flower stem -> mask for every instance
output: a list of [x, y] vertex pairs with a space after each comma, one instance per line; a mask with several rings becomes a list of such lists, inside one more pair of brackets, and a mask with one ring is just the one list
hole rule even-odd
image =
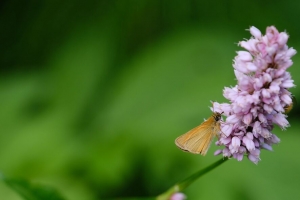
[[193, 182], [203, 175], [207, 173], [213, 169], [217, 167], [229, 159], [226, 157], [224, 158], [223, 158], [209, 166], [191, 175], [191, 176], [176, 184], [170, 188], [165, 192], [158, 196], [157, 196], [156, 200], [168, 200], [171, 196], [173, 194], [177, 192], [181, 192], [182, 191], [186, 188]]

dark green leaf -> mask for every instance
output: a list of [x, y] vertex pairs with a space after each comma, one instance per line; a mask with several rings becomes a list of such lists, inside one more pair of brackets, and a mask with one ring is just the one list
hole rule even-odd
[[33, 184], [28, 181], [24, 179], [16, 179], [4, 177], [4, 176], [0, 174], [1, 178], [7, 185], [21, 196], [26, 200], [64, 200], [64, 199], [56, 190], [51, 187], [39, 184]]

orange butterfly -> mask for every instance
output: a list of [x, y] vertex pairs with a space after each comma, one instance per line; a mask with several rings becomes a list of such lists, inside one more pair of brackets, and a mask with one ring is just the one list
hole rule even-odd
[[207, 152], [214, 137], [219, 134], [220, 130], [220, 126], [221, 114], [222, 113], [214, 112], [211, 117], [210, 117], [205, 121], [203, 123], [184, 134], [180, 136], [175, 140], [175, 143], [181, 150], [196, 154], [206, 155]]

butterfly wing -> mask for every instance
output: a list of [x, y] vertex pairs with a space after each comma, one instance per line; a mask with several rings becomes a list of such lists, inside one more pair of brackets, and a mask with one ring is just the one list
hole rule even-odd
[[175, 140], [175, 144], [182, 150], [197, 154], [205, 155], [214, 137], [217, 133], [219, 129], [219, 123], [215, 121], [213, 117], [210, 117], [209, 119], [204, 122], [200, 125], [196, 127], [184, 134], [180, 136]]

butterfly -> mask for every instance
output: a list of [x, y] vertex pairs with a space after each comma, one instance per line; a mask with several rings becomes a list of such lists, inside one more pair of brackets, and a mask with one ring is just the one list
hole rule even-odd
[[186, 133], [176, 138], [175, 143], [181, 150], [196, 154], [206, 155], [211, 143], [215, 136], [217, 136], [220, 132], [221, 113], [215, 112], [210, 117], [201, 124], [198, 126], [192, 129]]

